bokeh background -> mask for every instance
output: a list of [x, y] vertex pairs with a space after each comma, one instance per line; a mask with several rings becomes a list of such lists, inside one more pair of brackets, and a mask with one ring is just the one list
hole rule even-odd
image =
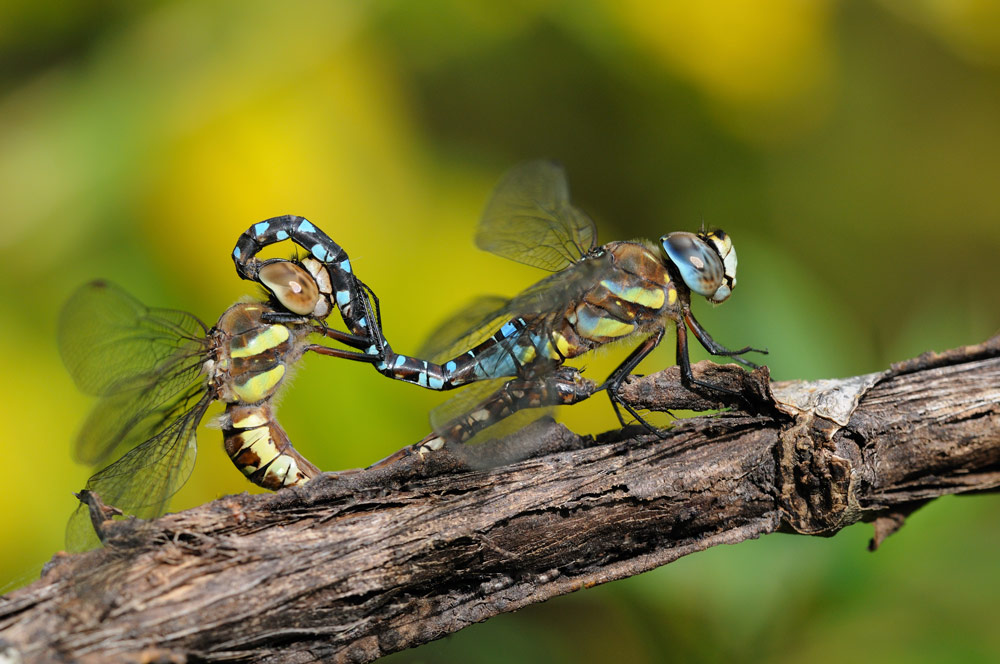
[[[990, 0], [608, 2], [266, 2], [72, 3], [38, 0], [0, 6], [0, 331], [6, 472], [0, 502], [0, 580], [15, 580], [61, 549], [64, 525], [90, 470], [72, 462], [71, 441], [92, 402], [77, 392], [61, 365], [54, 341], [58, 309], [75, 287], [94, 277], [108, 277], [151, 305], [185, 308], [210, 322], [251, 288], [236, 278], [229, 256], [237, 235], [255, 221], [285, 212], [308, 216], [348, 249], [356, 270], [382, 298], [387, 334], [397, 350], [414, 349], [445, 315], [479, 293], [514, 294], [542, 274], [476, 250], [471, 240], [480, 209], [501, 172], [520, 160], [545, 156], [564, 162], [576, 202], [598, 221], [602, 242], [719, 225], [733, 235], [740, 255], [739, 289], [724, 307], [695, 306], [702, 322], [727, 346], [762, 345], [777, 379], [833, 377], [875, 371], [920, 352], [982, 341], [1000, 329], [1000, 12]], [[830, 540], [780, 535], [704, 552], [655, 571], [491, 620], [391, 660], [450, 662], [724, 661], [831, 662], [860, 657], [880, 662], [995, 661], [1000, 657], [997, 495], [943, 499], [921, 510], [874, 555], [865, 550], [871, 527], [856, 525]], [[315, 356], [305, 361], [281, 405], [280, 417], [299, 449], [325, 470], [365, 465], [426, 434], [426, 413], [442, 396], [383, 379], [366, 367]], [[172, 506], [180, 510], [249, 487], [222, 452], [219, 432], [202, 427], [199, 464]], [[615, 425], [607, 401], [599, 399], [572, 408], [566, 419], [577, 432], [597, 432]], [[669, 365], [671, 342], [643, 370]], [[593, 362], [594, 375], [614, 365], [614, 357]]]

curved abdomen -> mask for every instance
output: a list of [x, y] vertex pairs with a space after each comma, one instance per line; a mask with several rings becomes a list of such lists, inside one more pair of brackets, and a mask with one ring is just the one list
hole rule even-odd
[[254, 483], [266, 489], [275, 490], [285, 487], [302, 485], [320, 473], [319, 469], [295, 450], [286, 434], [274, 417], [272, 405], [268, 402], [256, 405], [248, 405], [237, 403], [228, 404], [222, 422], [225, 450], [235, 465]]

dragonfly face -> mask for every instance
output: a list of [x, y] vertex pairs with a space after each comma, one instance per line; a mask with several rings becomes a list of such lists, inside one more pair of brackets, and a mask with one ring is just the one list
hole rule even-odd
[[684, 232], [676, 232], [665, 235], [660, 239], [665, 258], [673, 266], [685, 285], [693, 292], [703, 296], [713, 303], [721, 303], [729, 297], [736, 284], [737, 256], [731, 240], [723, 230], [695, 234]]

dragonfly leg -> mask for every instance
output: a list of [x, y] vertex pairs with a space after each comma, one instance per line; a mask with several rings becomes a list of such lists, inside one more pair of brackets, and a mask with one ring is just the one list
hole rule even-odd
[[690, 362], [687, 337], [687, 331], [682, 321], [677, 321], [676, 326], [677, 341], [676, 358], [677, 365], [680, 369], [681, 379], [682, 383], [687, 387], [696, 386], [732, 395], [744, 400], [746, 398], [739, 392], [717, 385], [698, 380], [694, 377]]
[[[321, 323], [313, 328], [315, 332], [329, 338], [354, 348], [361, 350], [367, 350], [372, 344], [372, 340], [368, 337], [362, 337], [330, 328], [321, 322]], [[364, 361], [377, 361], [377, 356], [369, 354], [364, 354], [367, 359]]]
[[317, 354], [363, 362], [374, 363], [379, 361], [377, 357], [366, 353], [361, 353], [333, 348], [317, 344], [310, 344], [303, 350], [317, 353]]
[[622, 426], [627, 425], [621, 413], [619, 406], [623, 408], [635, 419], [651, 432], [660, 435], [660, 430], [650, 424], [632, 407], [620, 399], [618, 391], [625, 379], [639, 364], [660, 342], [664, 335], [664, 329], [660, 328], [657, 332], [648, 338], [634, 350], [628, 356], [612, 373], [599, 389], [606, 389], [614, 411]]
[[359, 279], [358, 283], [367, 293], [371, 303], [373, 303], [376, 323], [377, 323], [376, 328], [381, 335], [382, 324], [382, 320], [380, 306], [380, 300], [372, 289], [365, 283]]
[[755, 352], [763, 354], [768, 354], [767, 349], [758, 349], [747, 346], [737, 350], [730, 350], [715, 341], [707, 331], [700, 324], [689, 310], [684, 311], [684, 319], [691, 331], [706, 350], [713, 355], [730, 357], [737, 362], [752, 369], [758, 368], [758, 365], [741, 357], [741, 355], [750, 352]]
[[354, 348], [367, 351], [364, 361], [372, 361], [377, 360], [378, 339], [382, 339], [382, 347], [385, 347], [384, 337], [381, 336], [381, 330], [377, 327], [373, 329], [373, 335], [362, 336], [345, 332], [331, 328], [327, 325], [325, 320], [320, 320], [284, 311], [265, 312], [261, 317], [264, 322], [269, 324], [292, 325], [298, 325], [313, 323], [312, 331]]
[[442, 448], [447, 444], [464, 443], [482, 431], [520, 410], [572, 404], [586, 399], [596, 391], [594, 382], [584, 378], [578, 369], [560, 366], [555, 372], [541, 378], [527, 379], [518, 378], [508, 381], [499, 389], [465, 414], [452, 420], [412, 447], [417, 453], [423, 455]]

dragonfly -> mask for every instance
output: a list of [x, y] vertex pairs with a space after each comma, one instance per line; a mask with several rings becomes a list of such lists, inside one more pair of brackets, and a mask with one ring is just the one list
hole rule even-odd
[[[732, 350], [716, 342], [691, 311], [692, 293], [716, 305], [727, 300], [736, 286], [737, 255], [730, 236], [721, 230], [667, 233], [656, 243], [645, 241], [618, 241], [598, 246], [595, 222], [571, 203], [565, 171], [552, 161], [533, 161], [516, 166], [500, 180], [485, 208], [475, 236], [479, 248], [553, 273], [511, 299], [484, 298], [436, 332], [430, 360], [396, 354], [387, 343], [376, 368], [388, 377], [436, 390], [448, 390], [479, 381], [499, 381], [500, 387], [481, 400], [459, 397], [457, 405], [443, 410], [455, 416], [435, 424], [435, 432], [417, 444], [422, 451], [436, 450], [448, 443], [462, 442], [520, 409], [574, 403], [605, 389], [621, 424], [626, 424], [619, 406], [652, 430], [636, 410], [619, 398], [617, 390], [642, 360], [661, 343], [671, 323], [676, 335], [676, 360], [685, 386], [730, 393], [728, 389], [699, 380], [693, 374], [689, 357], [689, 331], [711, 355], [729, 357], [752, 369], [758, 366], [741, 356], [751, 352], [767, 353], [749, 346]], [[636, 339], [639, 343], [598, 388], [564, 362], [607, 345]]]
[[[76, 439], [76, 458], [100, 469], [87, 482], [86, 489], [99, 495], [105, 503], [144, 519], [163, 514], [172, 495], [187, 481], [195, 462], [197, 429], [213, 400], [226, 404], [220, 421], [226, 453], [251, 482], [270, 490], [303, 485], [321, 471], [296, 450], [275, 417], [274, 399], [296, 362], [307, 352], [374, 362], [373, 355], [309, 342], [315, 333], [357, 349], [373, 346], [372, 334], [356, 335], [331, 329], [323, 322], [335, 306], [329, 271], [324, 263], [311, 256], [301, 260], [283, 261], [258, 266], [256, 277], [282, 296], [234, 304], [210, 327], [188, 311], [148, 307], [117, 286], [101, 280], [85, 284], [72, 295], [60, 314], [58, 343], [63, 360], [79, 389], [99, 398]], [[67, 526], [67, 549], [78, 552], [97, 545], [87, 507], [80, 504]], [[353, 303], [372, 317], [369, 300], [362, 296]]]
[[[625, 422], [619, 406], [645, 425], [645, 420], [618, 396], [618, 388], [639, 363], [661, 342], [671, 322], [676, 334], [676, 358], [684, 385], [727, 393], [728, 389], [698, 380], [692, 372], [688, 349], [688, 330], [712, 355], [729, 357], [752, 369], [758, 366], [741, 356], [749, 352], [767, 353], [749, 346], [732, 351], [714, 340], [691, 312], [692, 293], [718, 305], [728, 299], [736, 285], [737, 255], [730, 236], [721, 230], [668, 233], [656, 244], [647, 241], [613, 242], [598, 247], [595, 223], [571, 203], [564, 169], [549, 161], [531, 161], [514, 168], [498, 183], [481, 218], [475, 239], [479, 248], [553, 273], [513, 298], [482, 297], [433, 334], [434, 342], [417, 356], [395, 353], [385, 338], [379, 314], [377, 343], [366, 349], [378, 371], [388, 377], [434, 390], [449, 390], [478, 382], [485, 384], [446, 404], [432, 420], [435, 432], [416, 445], [422, 451], [433, 451], [450, 442], [465, 442], [483, 430], [524, 409], [575, 403], [605, 389], [620, 421]], [[276, 225], [272, 223], [233, 252], [239, 274], [245, 278], [256, 279], [245, 261], [267, 244], [290, 238], [320, 258], [336, 250], [335, 278], [349, 285], [353, 272], [344, 250], [310, 224], [301, 232], [297, 216]], [[639, 344], [599, 387], [576, 370], [564, 362], [611, 343], [638, 339]], [[336, 300], [351, 330], [358, 333], [371, 325], [370, 317], [362, 319], [354, 298], [361, 296], [345, 287], [336, 289]]]

